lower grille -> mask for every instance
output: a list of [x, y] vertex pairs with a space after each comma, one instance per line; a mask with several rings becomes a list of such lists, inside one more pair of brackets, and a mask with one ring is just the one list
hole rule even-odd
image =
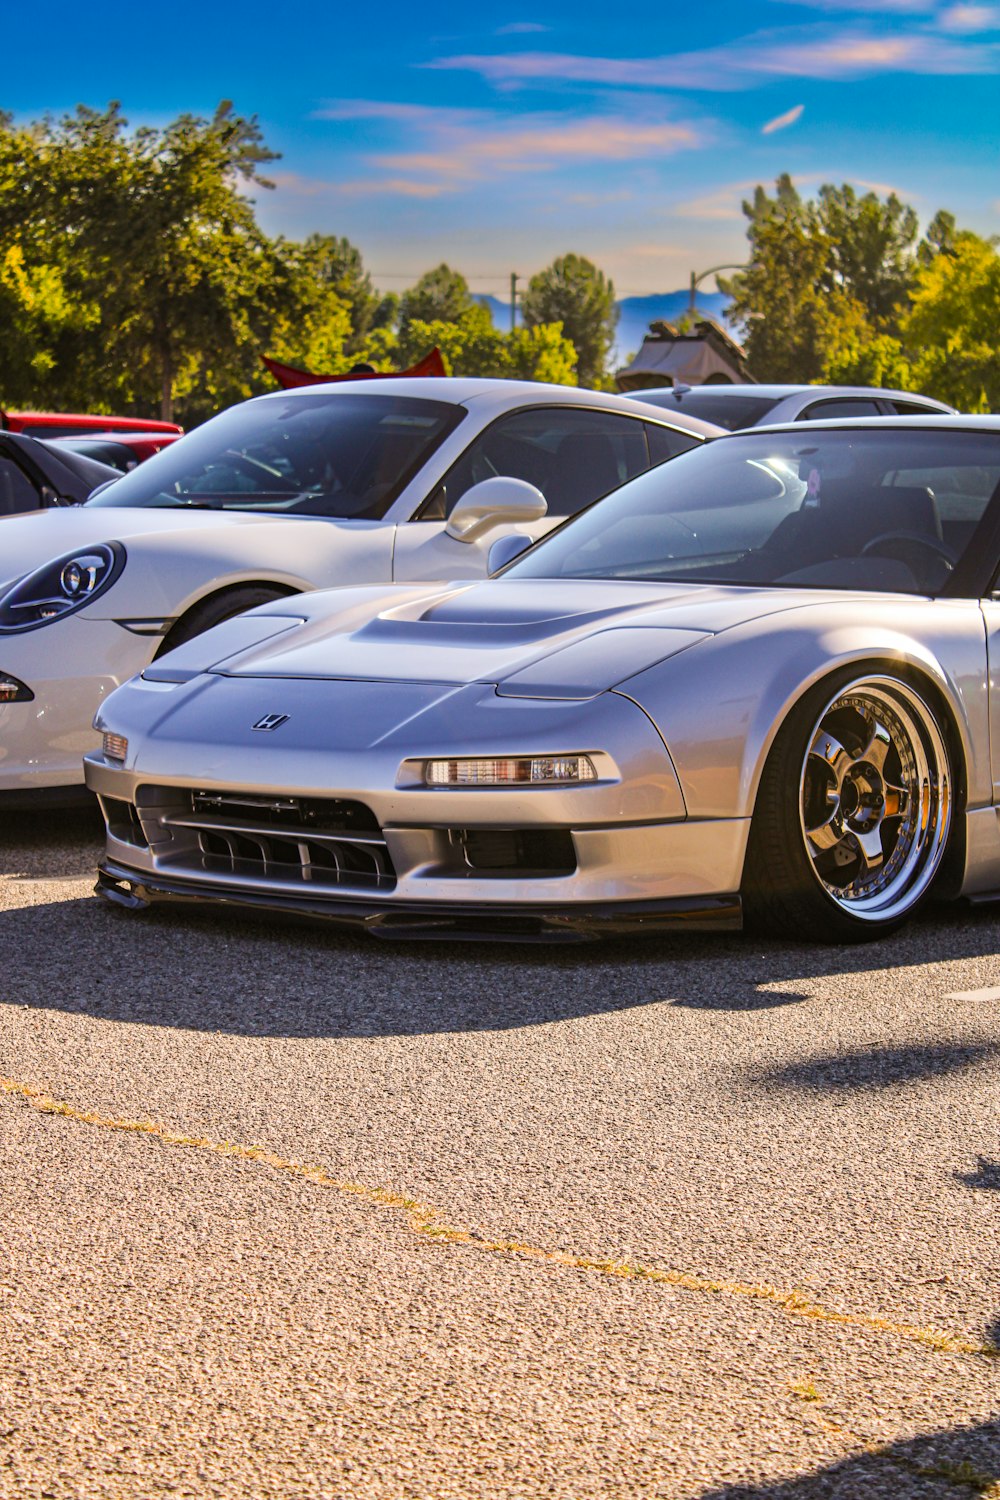
[[395, 885], [396, 876], [383, 834], [375, 815], [364, 804], [343, 799], [284, 797], [142, 786], [137, 793], [137, 815], [160, 867], [232, 877], [266, 885], [341, 887], [385, 890]]

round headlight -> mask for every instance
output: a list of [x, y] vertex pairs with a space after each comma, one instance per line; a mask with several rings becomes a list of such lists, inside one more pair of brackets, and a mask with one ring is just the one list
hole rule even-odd
[[83, 607], [104, 592], [119, 576], [125, 563], [125, 550], [119, 542], [111, 542], [83, 548], [46, 564], [23, 577], [0, 598], [0, 633], [29, 630], [41, 626]]

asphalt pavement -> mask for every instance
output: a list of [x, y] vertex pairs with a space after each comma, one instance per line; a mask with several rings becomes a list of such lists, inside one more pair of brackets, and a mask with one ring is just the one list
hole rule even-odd
[[244, 1500], [504, 1500], [508, 1497], [656, 1497], [663, 1500], [962, 1500], [1000, 1496], [1000, 957], [1000, 910], [935, 909], [890, 942], [847, 950], [725, 936], [571, 947], [389, 943], [301, 928], [109, 911], [90, 894], [101, 841], [96, 819], [76, 813], [5, 817], [0, 840], [0, 1491], [1, 1500]]

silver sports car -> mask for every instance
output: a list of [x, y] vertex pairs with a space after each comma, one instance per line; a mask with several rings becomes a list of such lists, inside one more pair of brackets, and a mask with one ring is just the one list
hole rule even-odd
[[109, 831], [99, 890], [122, 907], [188, 899], [326, 917], [384, 935], [588, 936], [681, 926], [735, 928], [747, 913], [774, 930], [821, 940], [857, 941], [896, 927], [932, 892], [984, 900], [1000, 893], [1000, 418], [944, 417], [764, 428], [724, 436], [631, 482], [573, 519], [489, 581], [349, 588], [280, 600], [225, 623], [157, 661], [107, 699], [97, 718], [104, 749], [87, 757], [87, 782], [100, 798]]

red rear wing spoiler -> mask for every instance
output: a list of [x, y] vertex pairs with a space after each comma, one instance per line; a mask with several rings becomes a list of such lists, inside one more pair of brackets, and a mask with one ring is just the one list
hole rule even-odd
[[436, 347], [415, 365], [403, 371], [391, 372], [363, 372], [334, 375], [312, 373], [261, 355], [262, 362], [281, 387], [285, 389], [290, 389], [322, 383], [405, 377], [445, 377], [446, 371], [440, 349]]

